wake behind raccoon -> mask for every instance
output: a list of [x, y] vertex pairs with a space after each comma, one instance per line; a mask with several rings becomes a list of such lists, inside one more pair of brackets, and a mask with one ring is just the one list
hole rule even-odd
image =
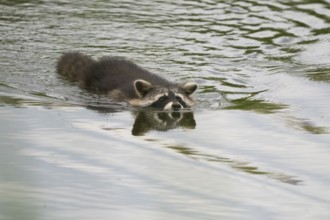
[[74, 81], [78, 82], [80, 87], [103, 94], [108, 95], [113, 99], [120, 101], [125, 101], [135, 107], [149, 107], [159, 109], [176, 111], [192, 107], [196, 103], [191, 96], [196, 90], [198, 86], [195, 82], [189, 82], [181, 84], [171, 82], [142, 68], [133, 62], [122, 57], [104, 57], [97, 61], [83, 54], [76, 52], [70, 52], [61, 56], [57, 64], [57, 73], [65, 76]]

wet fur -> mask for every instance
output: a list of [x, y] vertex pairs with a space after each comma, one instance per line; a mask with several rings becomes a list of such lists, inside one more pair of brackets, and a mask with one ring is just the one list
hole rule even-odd
[[[73, 81], [77, 81], [82, 88], [108, 95], [114, 99], [128, 102], [134, 106], [146, 106], [156, 101], [156, 96], [163, 95], [170, 89], [181, 94], [190, 107], [195, 102], [189, 97], [189, 83], [184, 87], [179, 84], [173, 83], [150, 72], [137, 65], [131, 61], [121, 57], [104, 57], [97, 61], [83, 54], [76, 52], [71, 52], [61, 56], [57, 64], [57, 73], [65, 76]], [[194, 92], [197, 87], [196, 88], [192, 87]]]

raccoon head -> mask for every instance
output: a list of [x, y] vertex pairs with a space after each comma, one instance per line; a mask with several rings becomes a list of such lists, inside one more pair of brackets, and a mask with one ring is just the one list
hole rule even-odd
[[182, 109], [189, 108], [195, 104], [195, 101], [189, 96], [194, 93], [198, 87], [196, 83], [192, 82], [188, 82], [183, 84], [171, 84], [168, 86], [154, 85], [144, 80], [139, 79], [134, 82], [134, 87], [137, 94], [139, 98], [135, 99], [129, 101], [131, 105], [135, 106], [144, 107], [149, 107], [158, 109], [178, 111]]

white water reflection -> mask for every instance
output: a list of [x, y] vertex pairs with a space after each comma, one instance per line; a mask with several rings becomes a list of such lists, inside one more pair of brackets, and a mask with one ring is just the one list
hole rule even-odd
[[328, 67], [329, 69], [330, 65], [329, 63], [330, 51], [330, 37], [327, 39], [323, 39], [319, 42], [310, 45], [306, 45], [303, 51], [299, 54], [298, 53], [297, 60], [298, 62], [307, 65], [313, 65], [324, 66], [324, 68]]
[[[1, 167], [2, 179], [1, 188], [2, 200], [6, 205], [2, 207], [2, 213], [8, 216], [20, 209], [19, 213], [38, 219], [56, 217], [68, 219], [75, 218], [88, 219], [92, 216], [106, 220], [108, 215], [131, 220], [135, 217], [164, 219], [174, 217], [182, 219], [227, 217], [232, 219], [251, 218], [263, 218], [275, 209], [277, 213], [274, 218], [290, 217], [298, 216], [302, 209], [309, 208], [312, 217], [321, 217], [327, 213], [328, 197], [325, 192], [328, 187], [328, 177], [319, 178], [328, 172], [328, 136], [319, 136], [309, 135], [302, 138], [300, 132], [292, 130], [270, 116], [238, 111], [202, 112], [197, 113], [197, 129], [185, 131], [179, 130], [165, 133], [153, 132], [143, 138], [137, 138], [131, 135], [132, 118], [125, 112], [106, 117], [84, 109], [58, 110], [48, 110], [35, 108], [19, 109], [2, 108], [2, 115], [8, 115], [7, 119], [2, 118], [2, 124], [11, 123], [13, 129], [3, 129], [1, 139], [6, 151], [2, 151], [2, 163], [7, 165]], [[21, 120], [11, 121], [13, 115], [21, 115]], [[289, 209], [287, 204], [300, 204]], [[314, 203], [317, 208], [311, 209], [309, 203]], [[3, 175], [3, 171], [10, 171], [10, 174]], [[16, 208], [7, 205], [17, 203]], [[317, 163], [313, 156], [317, 152]], [[36, 213], [29, 213], [31, 208]], [[209, 123], [211, 117], [213, 124]]]

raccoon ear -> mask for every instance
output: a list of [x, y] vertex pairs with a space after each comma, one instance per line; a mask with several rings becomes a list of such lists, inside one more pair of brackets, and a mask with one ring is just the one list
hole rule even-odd
[[152, 84], [144, 80], [140, 79], [134, 81], [134, 86], [136, 91], [138, 95], [138, 96], [143, 97], [153, 88]]
[[188, 96], [192, 94], [196, 91], [198, 87], [197, 83], [193, 82], [188, 82], [186, 83], [181, 85], [181, 87], [183, 90]]

